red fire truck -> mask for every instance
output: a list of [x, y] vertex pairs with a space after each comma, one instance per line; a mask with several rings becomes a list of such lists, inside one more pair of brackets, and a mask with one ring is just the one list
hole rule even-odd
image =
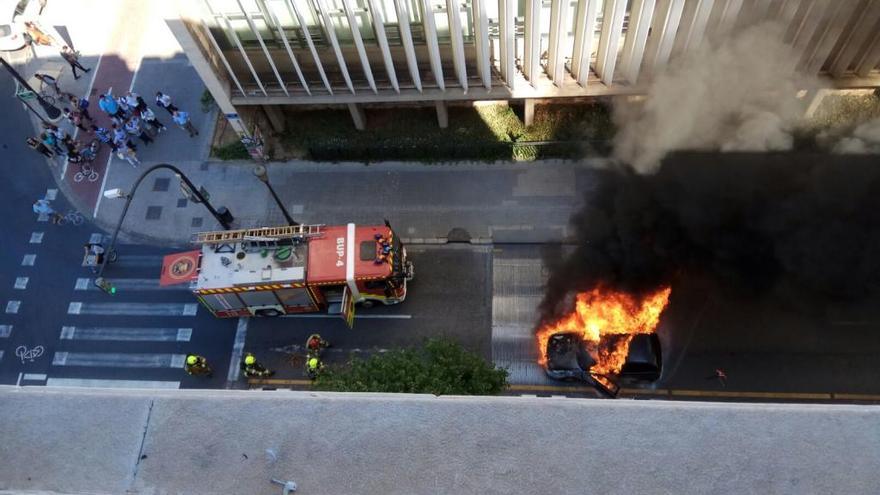
[[332, 314], [339, 314], [352, 326], [355, 303], [367, 308], [375, 304], [391, 305], [402, 302], [406, 298], [407, 284], [413, 277], [413, 265], [407, 258], [406, 250], [386, 220], [385, 225], [362, 226], [351, 223], [339, 226], [303, 225], [196, 233], [192, 242], [200, 245], [200, 249], [166, 256], [162, 271], [162, 285], [189, 282], [193, 292], [205, 307], [218, 317], [276, 316], [286, 314], [325, 311]]

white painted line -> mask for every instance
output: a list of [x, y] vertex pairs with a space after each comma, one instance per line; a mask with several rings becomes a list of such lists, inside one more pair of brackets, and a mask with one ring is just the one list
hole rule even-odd
[[97, 353], [75, 352], [56, 352], [51, 363], [55, 366], [102, 367], [137, 368], [182, 368], [185, 354], [155, 353]]
[[113, 155], [112, 150], [108, 157], [107, 162], [105, 166], [104, 172], [95, 207], [93, 214], [93, 218], [97, 218], [99, 208], [103, 197], [103, 193], [106, 187], [106, 183], [109, 176], [110, 166], [112, 161]]
[[21, 371], [18, 376], [18, 378], [16, 384], [17, 387], [20, 386], [21, 381], [23, 376], [23, 374]]
[[23, 376], [23, 380], [38, 381], [45, 381], [47, 378], [47, 374], [33, 373], [25, 373]]
[[5, 312], [8, 314], [17, 314], [19, 310], [21, 303], [21, 301], [15, 300], [10, 300], [7, 304]]
[[12, 332], [13, 326], [14, 325], [0, 325], [0, 338], [9, 338]]
[[45, 199], [52, 201], [56, 199], [57, 197], [58, 190], [57, 188], [55, 189], [47, 189], [46, 196], [45, 194]]
[[49, 216], [48, 215], [44, 213], [40, 213], [39, 215], [38, 213], [37, 221], [40, 222], [46, 222], [49, 220]]
[[47, 386], [64, 387], [110, 388], [145, 389], [176, 389], [180, 388], [180, 382], [170, 381], [123, 380], [101, 379], [52, 378], [49, 378], [46, 383]]
[[242, 358], [243, 350], [246, 338], [248, 322], [249, 318], [239, 318], [232, 352], [231, 354], [230, 363], [227, 380], [227, 388], [229, 388], [233, 382], [235, 382], [239, 379], [240, 367], [239, 365]]
[[[162, 286], [159, 279], [131, 278], [113, 278], [112, 283], [119, 291], [189, 291], [189, 284], [182, 284], [167, 286]], [[79, 278], [76, 283], [75, 290], [101, 290], [88, 278]]]
[[41, 244], [44, 236], [44, 232], [32, 232], [29, 243], [32, 244]]
[[80, 314], [82, 303], [80, 302], [70, 302], [68, 310], [68, 314]]
[[195, 316], [198, 303], [149, 303], [127, 302], [71, 302], [68, 310], [68, 314], [109, 315], [154, 316]]
[[87, 327], [63, 326], [59, 338], [63, 340], [115, 341], [165, 342], [182, 341], [189, 341], [192, 334], [192, 328], [165, 328], [135, 327]]
[[[404, 315], [359, 315], [355, 314], [355, 319], [411, 319], [413, 316], [408, 314]], [[281, 316], [283, 318], [334, 318], [341, 319], [341, 315], [317, 314], [289, 314]]]
[[34, 266], [37, 254], [26, 254], [28, 255], [24, 255], [21, 265], [22, 266]]
[[92, 234], [91, 234], [89, 242], [92, 243], [103, 243], [104, 239], [104, 238], [103, 234], [99, 233], [94, 233]]
[[27, 288], [28, 280], [29, 282], [29, 277], [17, 277], [15, 281], [14, 288], [15, 289], [20, 290], [24, 290]]
[[2, 361], [4, 353], [4, 351], [2, 350], [0, 350], [0, 361]]

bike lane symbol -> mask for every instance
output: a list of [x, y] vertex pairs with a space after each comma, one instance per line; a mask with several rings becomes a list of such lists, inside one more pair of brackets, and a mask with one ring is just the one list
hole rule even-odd
[[16, 356], [20, 357], [22, 364], [25, 364], [26, 360], [32, 362], [44, 354], [44, 350], [43, 346], [39, 345], [29, 349], [25, 346], [18, 346], [15, 351]]

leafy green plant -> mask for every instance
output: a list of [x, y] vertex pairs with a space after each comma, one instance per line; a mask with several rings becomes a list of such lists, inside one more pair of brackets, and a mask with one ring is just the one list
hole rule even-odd
[[212, 155], [217, 158], [223, 160], [238, 160], [251, 158], [245, 146], [239, 141], [235, 141], [224, 146], [216, 147], [212, 147]]
[[201, 107], [203, 112], [206, 113], [210, 112], [215, 102], [212, 94], [206, 88], [202, 94], [200, 98]]
[[497, 368], [479, 356], [462, 348], [457, 342], [443, 339], [430, 339], [421, 348], [392, 350], [386, 353], [374, 355], [366, 359], [354, 358], [344, 369], [330, 370], [318, 377], [314, 387], [320, 390], [354, 392], [414, 393], [428, 393], [436, 395], [491, 395], [501, 393], [507, 386], [507, 370]]

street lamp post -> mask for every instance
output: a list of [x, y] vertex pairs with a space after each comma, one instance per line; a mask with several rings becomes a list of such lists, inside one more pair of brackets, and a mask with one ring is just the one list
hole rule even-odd
[[266, 167], [262, 165], [256, 165], [252, 171], [257, 178], [266, 185], [280, 210], [281, 210], [289, 225], [294, 226], [299, 225], [299, 223], [294, 221], [275, 192], [269, 181]]
[[177, 168], [169, 164], [158, 164], [151, 167], [141, 174], [134, 183], [130, 192], [125, 193], [120, 190], [113, 190], [113, 197], [125, 197], [126, 201], [111, 239], [108, 249], [106, 250], [107, 254], [103, 259], [96, 276], [95, 285], [103, 290], [107, 290], [103, 284], [107, 284], [107, 287], [113, 287], [102, 276], [108, 260], [114, 249], [117, 238], [126, 215], [135, 193], [138, 187], [145, 177], [155, 170], [162, 169], [167, 169], [172, 171], [183, 180], [193, 193], [209, 211], [225, 230], [230, 230], [230, 224], [224, 219], [195, 186], [185, 174]]
[[0, 58], [0, 62], [21, 85], [26, 88], [34, 94], [38, 102], [45, 112], [48, 119], [54, 121], [59, 119], [61, 115], [61, 111], [56, 107], [48, 102], [40, 95], [38, 91], [35, 91], [5, 59]]

